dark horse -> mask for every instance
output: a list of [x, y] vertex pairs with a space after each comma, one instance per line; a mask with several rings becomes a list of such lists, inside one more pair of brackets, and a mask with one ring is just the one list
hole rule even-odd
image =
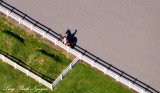
[[67, 38], [66, 36], [67, 40], [71, 43], [71, 46], [70, 44], [71, 48], [74, 48], [77, 42], [77, 37], [76, 39], [75, 35], [77, 32], [77, 31], [76, 29], [74, 33], [70, 33], [72, 32], [68, 29], [65, 34], [67, 34]]
[[68, 29], [65, 34], [67, 34], [67, 37], [60, 35], [60, 40], [62, 40], [62, 42], [66, 45], [72, 47], [70, 48], [74, 48], [77, 42], [77, 37], [76, 39], [75, 35], [77, 31], [76, 29], [75, 32], [72, 34], [70, 30]]

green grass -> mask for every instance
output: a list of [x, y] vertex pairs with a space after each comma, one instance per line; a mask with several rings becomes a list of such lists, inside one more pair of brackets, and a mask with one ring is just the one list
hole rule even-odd
[[[81, 63], [77, 63], [73, 69], [67, 74], [63, 80], [59, 83], [58, 84], [53, 91], [40, 84], [34, 80], [18, 70], [16, 70], [11, 66], [6, 63], [5, 63], [0, 60], [0, 73], [1, 71], [0, 78], [0, 93], [11, 93], [11, 90], [7, 89], [6, 87], [14, 89], [12, 92], [13, 93], [34, 93], [32, 92], [39, 93], [135, 93], [127, 88], [126, 88], [117, 83], [116, 81], [104, 75], [100, 72], [92, 68], [85, 64]], [[22, 87], [26, 88], [26, 90], [23, 90], [19, 87]], [[40, 89], [42, 90], [37, 90]]]
[[58, 84], [54, 90], [55, 93], [133, 93], [133, 91], [128, 89], [123, 86], [119, 84], [114, 80], [106, 76], [100, 72], [94, 69], [83, 63], [77, 63], [74, 68], [74, 69], [70, 71], [64, 79]]
[[[104, 75], [100, 72], [81, 62], [75, 65], [75, 66], [65, 77], [55, 88], [53, 91], [50, 90], [44, 86], [40, 84], [25, 74], [17, 70], [16, 70], [11, 66], [5, 63], [0, 60], [0, 93], [31, 93], [35, 92], [40, 93], [38, 92], [47, 93], [131, 93], [135, 92], [127, 88], [121, 85], [114, 80]], [[55, 79], [70, 62], [63, 54], [56, 50], [50, 47], [43, 42], [43, 39], [32, 34], [26, 33], [23, 29], [19, 28], [16, 27], [5, 19], [0, 17], [0, 53], [2, 53], [13, 60], [17, 62], [21, 62], [19, 64], [31, 70], [30, 66], [31, 68], [32, 66], [33, 71], [37, 71], [41, 73], [47, 77]], [[7, 87], [14, 89], [16, 89], [12, 91], [10, 90], [3, 90]], [[45, 89], [42, 91], [36, 91], [35, 87], [37, 87], [40, 89]], [[20, 89], [20, 87], [24, 87], [29, 89], [24, 90]]]
[[0, 93], [34, 93], [32, 92], [37, 93], [49, 93], [47, 92], [51, 93], [51, 90], [42, 85], [34, 80], [30, 77], [29, 77], [25, 74], [20, 71], [15, 69], [11, 66], [6, 63], [2, 62], [2, 60], [0, 60]]
[[[25, 67], [27, 67], [31, 70], [37, 70], [33, 72], [38, 72], [39, 74], [37, 75], [39, 75], [47, 77], [49, 78], [44, 78], [50, 82], [51, 82], [55, 79], [56, 79], [59, 74], [68, 66], [71, 61], [72, 60], [67, 59], [66, 56], [57, 50], [44, 43], [44, 39], [38, 36], [26, 32], [22, 29], [13, 25], [13, 24], [9, 22], [4, 18], [1, 17], [0, 20], [0, 53], [7, 54], [5, 55], [10, 55], [10, 58], [13, 60], [14, 57], [21, 61], [19, 63]], [[15, 59], [14, 61], [16, 61]]]

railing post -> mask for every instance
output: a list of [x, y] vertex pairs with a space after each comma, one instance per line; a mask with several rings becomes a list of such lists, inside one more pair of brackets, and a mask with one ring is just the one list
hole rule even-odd
[[42, 36], [44, 39], [45, 32], [44, 33], [43, 31]]
[[53, 85], [51, 83], [50, 88], [52, 91], [53, 89]]
[[55, 45], [57, 45], [57, 39], [55, 39], [54, 42]]
[[144, 89], [143, 91], [142, 89], [140, 93], [145, 93]]
[[104, 74], [106, 74], [106, 68], [103, 69]]
[[18, 21], [18, 23], [21, 24], [21, 18], [19, 16]]
[[92, 67], [94, 67], [94, 62], [95, 64], [94, 60], [92, 63]]
[[119, 79], [119, 76], [117, 74], [116, 76], [116, 80], [118, 83]]
[[5, 57], [2, 55], [2, 61], [4, 62]]
[[72, 64], [70, 62], [70, 69], [72, 69]]
[[33, 29], [33, 25], [31, 25], [30, 28], [31, 32]]
[[40, 84], [41, 82], [41, 78], [39, 76], [38, 80]]
[[130, 82], [129, 81], [128, 87], [131, 88], [132, 87], [132, 83]]
[[67, 53], [68, 53], [70, 49], [67, 45]]
[[14, 64], [15, 70], [17, 68], [17, 64], [15, 62]]
[[60, 75], [61, 81], [63, 78], [63, 74]]
[[52, 83], [52, 87], [54, 88], [56, 86], [55, 81]]
[[9, 16], [10, 12], [8, 10], [7, 13], [7, 18]]
[[78, 57], [80, 60], [82, 59], [83, 55], [81, 54], [79, 54]]
[[27, 69], [26, 71], [27, 77], [29, 75], [29, 71]]

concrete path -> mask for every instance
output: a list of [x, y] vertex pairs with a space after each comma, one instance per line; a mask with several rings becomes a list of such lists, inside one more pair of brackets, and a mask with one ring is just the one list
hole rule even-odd
[[66, 0], [8, 0], [3, 0], [20, 10], [47, 26], [51, 28], [59, 33], [64, 34], [67, 29], [71, 29], [71, 31], [78, 30], [76, 36], [78, 39], [78, 45], [86, 49], [92, 53], [110, 63], [118, 68], [135, 77], [149, 85], [154, 88], [160, 91], [160, 0]]

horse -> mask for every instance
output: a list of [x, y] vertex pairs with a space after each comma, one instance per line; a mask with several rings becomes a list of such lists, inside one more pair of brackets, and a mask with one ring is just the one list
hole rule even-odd
[[70, 33], [72, 32], [68, 29], [65, 34], [67, 34], [67, 37], [66, 37], [68, 41], [69, 41], [71, 45], [70, 44], [71, 48], [74, 48], [75, 47], [77, 42], [77, 37], [76, 39], [75, 35], [77, 32], [77, 31], [76, 29], [74, 33]]
[[74, 48], [76, 46], [77, 40], [77, 39], [74, 35], [76, 34], [77, 30], [74, 30], [76, 31], [72, 34], [70, 30], [68, 29], [65, 34], [67, 34], [67, 37], [60, 34], [59, 33], [60, 39], [65, 45], [72, 47], [70, 48]]

